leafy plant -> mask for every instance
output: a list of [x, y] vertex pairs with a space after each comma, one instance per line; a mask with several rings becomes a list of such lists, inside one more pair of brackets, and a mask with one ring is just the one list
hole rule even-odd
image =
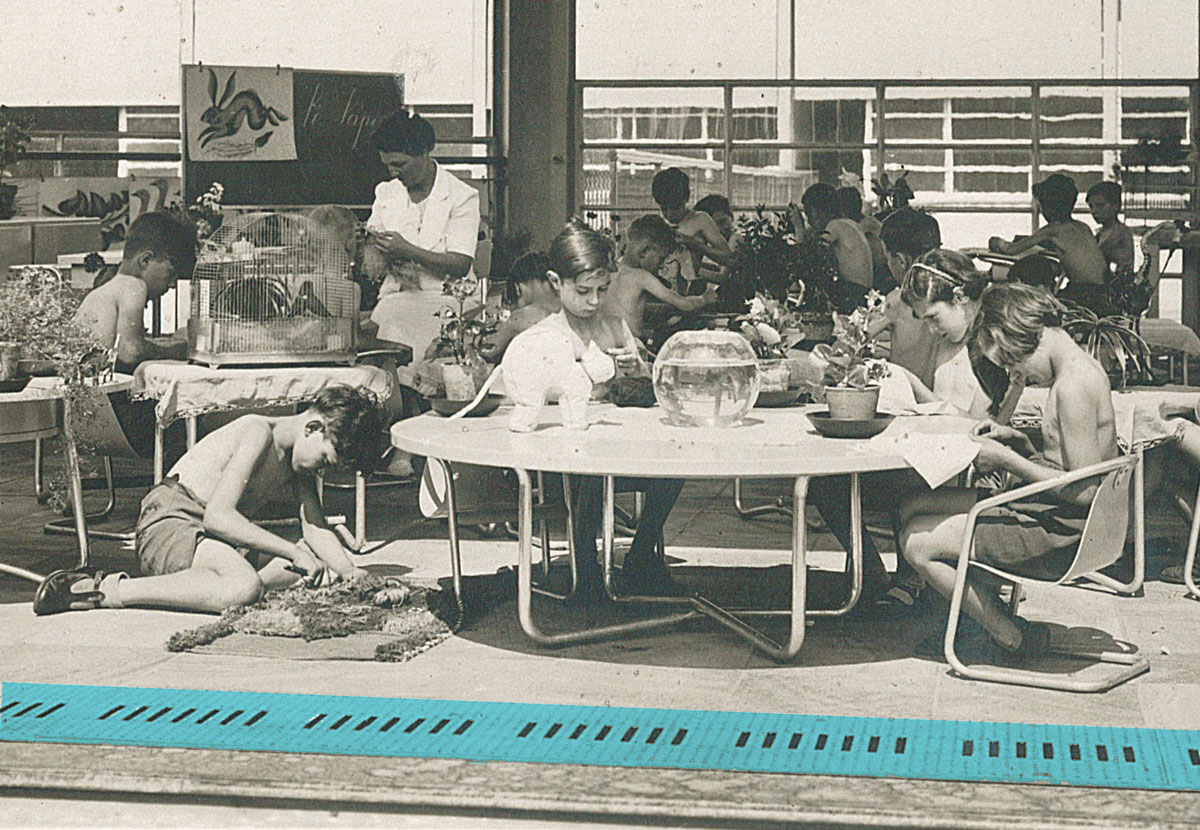
[[878, 179], [872, 179], [872, 189], [878, 199], [879, 209], [876, 215], [881, 218], [894, 211], [906, 207], [914, 198], [914, 194], [906, 180], [908, 173], [902, 166], [899, 176], [892, 180], [885, 171]]
[[220, 182], [213, 182], [208, 190], [197, 198], [191, 206], [184, 206], [180, 201], [167, 209], [178, 220], [194, 226], [196, 230], [198, 246], [212, 235], [221, 225], [223, 220], [222, 203], [224, 188]]
[[739, 219], [739, 231], [742, 241], [734, 251], [730, 282], [720, 288], [722, 306], [739, 311], [756, 296], [783, 304], [791, 302], [795, 310], [826, 313], [831, 309], [830, 296], [836, 273], [836, 260], [830, 247], [818, 239], [808, 240], [797, 234], [794, 224], [788, 216], [766, 211], [760, 204], [753, 215]]
[[28, 149], [31, 138], [29, 131], [33, 125], [33, 118], [24, 118], [13, 115], [7, 107], [0, 105], [0, 179], [4, 176], [5, 172], [24, 156]]
[[869, 324], [883, 309], [885, 298], [875, 290], [867, 294], [865, 306], [861, 306], [848, 315], [834, 314], [834, 343], [814, 346], [811, 359], [821, 368], [827, 386], [863, 388], [873, 385], [888, 375], [887, 360], [874, 358], [875, 337], [870, 334]]
[[444, 281], [443, 293], [450, 296], [455, 301], [457, 308], [447, 305], [439, 313], [441, 328], [439, 335], [433, 342], [433, 357], [451, 358], [460, 365], [473, 368], [486, 362], [482, 356], [481, 350], [482, 340], [495, 331], [499, 321], [485, 310], [473, 316], [466, 313], [465, 304], [479, 290], [479, 279], [469, 274]]
[[1100, 317], [1092, 310], [1069, 301], [1062, 301], [1065, 308], [1063, 328], [1083, 349], [1100, 361], [1112, 380], [1114, 388], [1121, 388], [1132, 382], [1152, 378], [1150, 346], [1134, 330], [1132, 318], [1119, 314]]
[[1187, 158], [1188, 150], [1182, 143], [1182, 136], [1177, 132], [1168, 130], [1158, 134], [1150, 134], [1140, 137], [1134, 147], [1121, 151], [1121, 161], [1127, 167], [1146, 167], [1181, 163]]
[[788, 350], [803, 339], [804, 331], [798, 309], [800, 297], [787, 297], [783, 302], [760, 294], [751, 301], [748, 314], [734, 319], [733, 325], [749, 342], [759, 359], [785, 358]]

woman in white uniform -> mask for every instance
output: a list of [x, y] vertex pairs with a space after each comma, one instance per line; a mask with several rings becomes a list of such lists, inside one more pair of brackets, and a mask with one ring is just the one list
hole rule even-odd
[[[471, 273], [480, 224], [479, 192], [438, 165], [429, 155], [437, 140], [431, 124], [420, 116], [401, 111], [383, 121], [373, 137], [373, 143], [392, 178], [377, 185], [368, 227], [370, 246], [384, 258], [387, 269], [371, 320], [378, 326], [378, 337], [412, 346], [415, 360], [420, 360], [441, 329], [437, 313], [450, 302], [443, 292], [443, 281]], [[403, 367], [398, 371], [402, 383], [411, 387], [411, 369]]]

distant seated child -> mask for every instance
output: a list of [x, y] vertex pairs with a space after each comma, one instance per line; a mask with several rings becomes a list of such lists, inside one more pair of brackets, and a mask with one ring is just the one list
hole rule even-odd
[[652, 180], [652, 197], [659, 206], [662, 217], [675, 232], [676, 245], [664, 260], [659, 275], [666, 279], [678, 293], [685, 295], [702, 292], [706, 281], [720, 281], [724, 272], [702, 268], [705, 257], [720, 266], [730, 266], [732, 262], [728, 243], [710, 216], [706, 213], [686, 207], [690, 194], [690, 180], [682, 170], [672, 167], [659, 171]]
[[[575, 345], [576, 357], [580, 359], [592, 343], [612, 356], [619, 375], [646, 376], [648, 369], [638, 355], [636, 341], [624, 321], [602, 311], [603, 297], [617, 268], [611, 241], [578, 221], [572, 221], [554, 238], [549, 251], [550, 266], [549, 278], [559, 296], [562, 310], [539, 323], [533, 330], [548, 328], [562, 330]], [[627, 483], [646, 491], [646, 499], [629, 553], [625, 556], [622, 578], [627, 589], [639, 592], [669, 593], [677, 590], [658, 547], [665, 522], [684, 484], [680, 481], [645, 477]], [[603, 478], [592, 476], [572, 476], [580, 599], [593, 602], [604, 598], [602, 575], [597, 559], [596, 538], [601, 525]], [[596, 384], [592, 396], [604, 393], [606, 384]]]
[[[814, 233], [831, 245], [837, 258], [838, 282], [835, 286], [835, 305], [838, 311], [848, 312], [859, 305], [874, 285], [874, 267], [871, 249], [864, 233], [856, 222], [842, 216], [837, 192], [833, 186], [825, 183], [811, 185], [804, 193], [801, 200], [808, 225]], [[793, 205], [791, 211], [794, 224], [800, 228], [798, 212]]]
[[[131, 372], [144, 360], [187, 359], [188, 345], [180, 332], [174, 337], [148, 338], [144, 323], [145, 309], [153, 301], [159, 299], [181, 278], [190, 279], [195, 264], [196, 244], [195, 229], [164, 212], [153, 212], [141, 216], [131, 224], [126, 238], [122, 261], [116, 275], [85, 295], [73, 319], [75, 324], [90, 332], [97, 344], [106, 349], [116, 348], [117, 371]], [[145, 458], [152, 455], [156, 422], [153, 401], [130, 401], [127, 391], [109, 394], [114, 412], [132, 449]], [[170, 433], [172, 452], [181, 449], [177, 428]]]
[[880, 237], [882, 223], [876, 217], [863, 214], [862, 196], [856, 187], [847, 186], [838, 188], [837, 193], [842, 216], [857, 223], [864, 234], [871, 250], [875, 285], [875, 289], [886, 292], [898, 286], [888, 267], [887, 255]]
[[539, 251], [523, 254], [513, 265], [506, 281], [506, 302], [512, 309], [509, 317], [498, 326], [495, 332], [487, 337], [480, 348], [483, 356], [490, 361], [498, 362], [511, 340], [522, 332], [562, 309], [557, 294], [548, 279], [549, 261], [547, 256]]
[[717, 228], [732, 250], [736, 249], [741, 240], [736, 228], [735, 220], [729, 200], [721, 194], [709, 194], [697, 201], [694, 207], [696, 211], [707, 213], [712, 219]]
[[988, 243], [992, 251], [1015, 256], [1039, 245], [1058, 255], [1069, 284], [1060, 294], [1061, 298], [1071, 300], [1102, 314], [1107, 313], [1108, 305], [1105, 288], [1109, 271], [1105, 259], [1090, 229], [1084, 223], [1071, 218], [1078, 193], [1075, 183], [1070, 177], [1060, 174], [1052, 174], [1033, 187], [1033, 195], [1047, 223], [1030, 236], [1010, 242], [995, 236]]
[[[309, 586], [338, 578], [355, 579], [366, 573], [351, 562], [336, 533], [326, 523], [316, 485], [316, 477], [339, 465], [365, 468], [378, 457], [383, 422], [380, 409], [366, 393], [344, 386], [326, 388], [306, 412], [280, 417], [247, 414], [205, 436], [172, 467], [169, 475], [144, 497], [136, 529], [136, 555], [142, 578], [80, 570], [60, 570], [48, 576], [38, 589], [33, 606], [37, 615], [96, 608], [148, 607], [218, 613], [229, 607], [254, 603], [265, 590], [284, 587], [303, 579]], [[285, 499], [298, 510], [303, 540], [293, 543], [254, 523], [250, 518], [269, 501]]]
[[[887, 331], [890, 339], [889, 360], [909, 370], [926, 386], [932, 388], [934, 381], [935, 357], [938, 347], [938, 339], [923, 320], [918, 319], [911, 307], [903, 301], [901, 291], [898, 286], [887, 294], [884, 315], [870, 323], [870, 331], [876, 337]], [[880, 235], [892, 280], [899, 286], [914, 261], [919, 257], [941, 245], [940, 227], [933, 215], [906, 207], [892, 212], [882, 224]]]
[[1086, 199], [1093, 218], [1100, 226], [1096, 233], [1096, 240], [1111, 272], [1132, 271], [1134, 267], [1135, 248], [1132, 232], [1119, 218], [1122, 199], [1122, 189], [1119, 183], [1111, 181], [1102, 181], [1089, 188]]
[[686, 297], [666, 286], [654, 275], [675, 243], [675, 234], [663, 219], [656, 215], [649, 214], [640, 217], [630, 224], [625, 233], [625, 249], [601, 306], [604, 312], [623, 319], [635, 337], [642, 338], [644, 310], [647, 298], [652, 296], [684, 312], [693, 312], [716, 300], [716, 289], [710, 286], [703, 295]]

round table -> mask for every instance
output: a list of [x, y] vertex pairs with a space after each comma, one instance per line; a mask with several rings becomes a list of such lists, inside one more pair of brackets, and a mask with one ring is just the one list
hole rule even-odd
[[[910, 464], [888, 441], [831, 439], [818, 435], [804, 416], [805, 410], [822, 408], [753, 409], [743, 424], [733, 428], [684, 428], [665, 423], [662, 409], [619, 408], [610, 404], [589, 405], [589, 429], [575, 432], [544, 416], [541, 428], [529, 434], [508, 431], [508, 406], [487, 417], [451, 420], [430, 413], [392, 425], [392, 443], [402, 450], [444, 461], [514, 469], [519, 483], [518, 613], [522, 627], [533, 640], [546, 645], [572, 644], [679, 622], [702, 614], [738, 633], [771, 657], [782, 660], [794, 657], [803, 645], [806, 616], [837, 616], [847, 614], [861, 595], [862, 551], [859, 476], [863, 473], [907, 468]], [[791, 607], [785, 611], [753, 609], [724, 610], [704, 597], [618, 597], [612, 583], [614, 478], [618, 476], [711, 479], [792, 477], [795, 506], [792, 518]], [[688, 610], [664, 617], [559, 634], [542, 633], [532, 618], [532, 491], [530, 470], [604, 477], [603, 561], [606, 587], [614, 600], [684, 605]], [[806, 613], [806, 557], [807, 531], [804, 515], [810, 478], [851, 474], [851, 591], [843, 607]], [[912, 416], [897, 418], [887, 432], [966, 433], [973, 420], [949, 416]], [[789, 616], [790, 632], [786, 643], [779, 644], [740, 618], [757, 616]]]
[[[59, 434], [62, 417], [58, 401], [66, 399], [66, 390], [61, 378], [56, 377], [32, 378], [23, 391], [12, 393], [0, 393], [0, 443], [16, 443], [35, 440], [35, 488], [40, 494], [41, 462], [40, 441]], [[79, 568], [87, 565], [89, 548], [77, 451], [74, 441], [64, 440], [70, 489], [70, 495], [79, 550]], [[114, 375], [112, 379], [96, 385], [97, 389], [105, 394], [130, 389], [133, 378], [127, 375]], [[39, 583], [44, 579], [42, 575], [14, 566], [0, 563], [0, 571]]]

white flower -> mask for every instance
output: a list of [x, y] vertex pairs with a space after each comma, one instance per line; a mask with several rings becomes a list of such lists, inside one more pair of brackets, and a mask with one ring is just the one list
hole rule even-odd
[[766, 311], [766, 305], [760, 296], [755, 296], [751, 301], [749, 311], [750, 316], [756, 316], [764, 314]]
[[760, 322], [755, 324], [755, 328], [759, 336], [766, 344], [771, 346], [779, 344], [782, 340], [780, 334], [772, 327], [765, 323]]

